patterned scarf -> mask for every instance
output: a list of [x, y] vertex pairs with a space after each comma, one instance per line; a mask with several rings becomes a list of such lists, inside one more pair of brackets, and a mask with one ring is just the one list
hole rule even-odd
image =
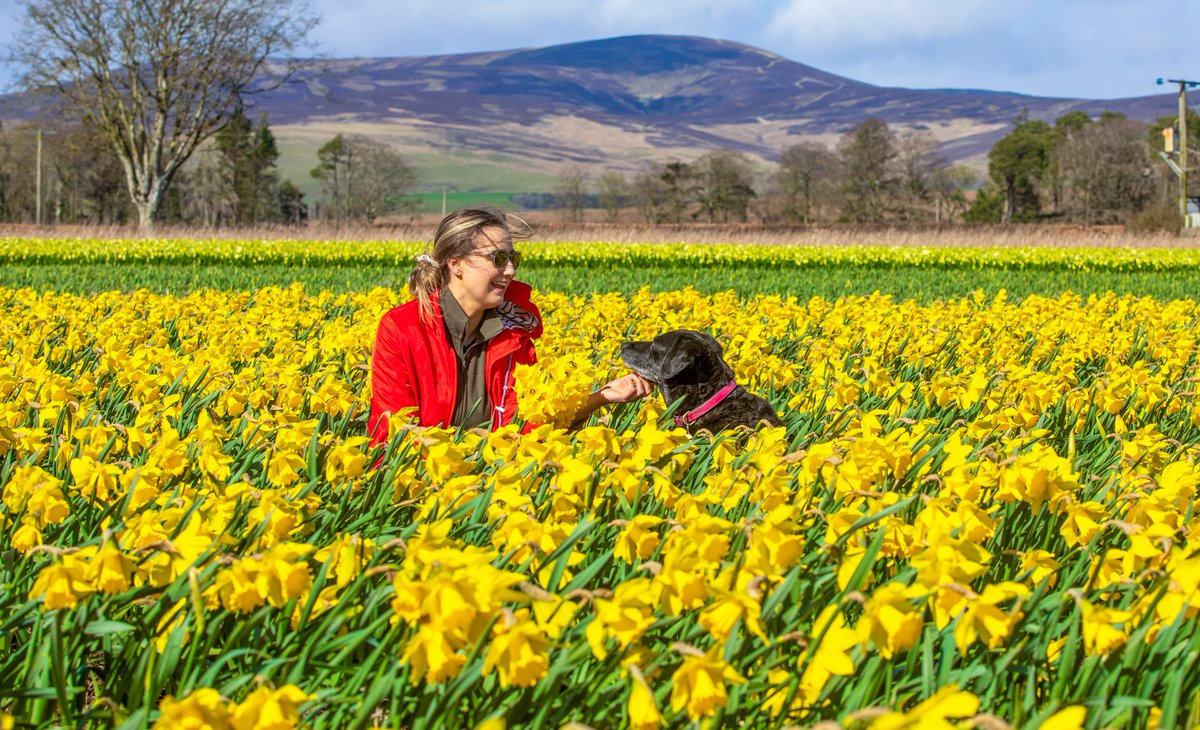
[[532, 333], [538, 323], [535, 317], [509, 300], [504, 300], [495, 310], [499, 316], [502, 324], [507, 329], [523, 329]]

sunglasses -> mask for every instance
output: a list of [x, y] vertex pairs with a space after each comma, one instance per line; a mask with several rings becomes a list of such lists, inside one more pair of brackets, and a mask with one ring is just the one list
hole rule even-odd
[[518, 251], [510, 251], [502, 249], [492, 249], [494, 250], [482, 252], [475, 252], [468, 255], [490, 258], [497, 271], [503, 271], [507, 266], [510, 261], [513, 265], [514, 271], [520, 268], [522, 257], [522, 253]]

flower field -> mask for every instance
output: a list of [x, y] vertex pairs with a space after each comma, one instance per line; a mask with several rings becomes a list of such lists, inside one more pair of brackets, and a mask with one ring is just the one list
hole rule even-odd
[[[366, 450], [369, 351], [379, 316], [404, 298], [392, 289], [338, 292], [290, 286], [167, 294], [0, 289], [0, 482], [3, 486], [0, 531], [0, 727], [504, 727], [839, 726], [847, 728], [1174, 728], [1200, 725], [1200, 558], [1195, 537], [1200, 448], [1200, 306], [1192, 299], [1060, 294], [1009, 298], [1002, 290], [923, 302], [878, 295], [810, 298], [674, 290], [570, 296], [546, 286], [536, 299], [547, 319], [537, 366], [517, 373], [524, 417], [539, 423], [622, 369], [618, 345], [675, 328], [706, 330], [719, 339], [740, 383], [771, 401], [787, 427], [713, 437], [676, 430], [660, 397], [616, 408], [577, 430], [458, 432], [397, 426], [386, 455]], [[1186, 252], [1146, 253], [1065, 252], [1062, 260], [1093, 268], [1146, 266], [1163, 277], [1195, 266]], [[111, 261], [81, 245], [82, 267]], [[8, 266], [20, 265], [12, 240], [2, 245]]]
[[[576, 294], [623, 292], [630, 296], [646, 285], [658, 293], [692, 287], [709, 294], [733, 290], [742, 297], [760, 294], [830, 298], [876, 292], [925, 301], [957, 297], [977, 289], [993, 292], [1003, 288], [1015, 296], [1071, 291], [1085, 295], [1110, 291], [1167, 299], [1190, 298], [1200, 287], [1200, 252], [1193, 248], [1074, 248], [1062, 246], [1023, 247], [974, 245], [923, 247], [908, 245], [755, 245], [544, 242], [535, 240], [521, 244], [527, 255], [521, 278], [540, 290]], [[400, 241], [342, 241], [141, 239], [137, 240], [0, 238], [0, 286], [79, 293], [146, 288], [157, 293], [186, 294], [198, 289], [245, 290], [303, 282], [309, 291], [352, 292], [382, 287], [402, 289], [413, 258], [422, 251], [423, 243]]]

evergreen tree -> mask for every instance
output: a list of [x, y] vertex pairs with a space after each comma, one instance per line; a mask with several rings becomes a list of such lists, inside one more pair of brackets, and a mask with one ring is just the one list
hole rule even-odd
[[279, 154], [275, 138], [268, 125], [265, 114], [256, 125], [252, 125], [239, 107], [216, 137], [216, 144], [222, 155], [232, 183], [235, 199], [232, 222], [239, 227], [279, 221], [281, 215], [276, 164]]
[[320, 181], [326, 209], [321, 213], [320, 218], [332, 218], [335, 223], [339, 223], [348, 217], [347, 201], [352, 193], [353, 152], [343, 134], [339, 133], [319, 148], [317, 152], [318, 165], [310, 171], [310, 175]]
[[283, 223], [294, 226], [301, 226], [308, 222], [308, 207], [304, 200], [304, 195], [289, 178], [281, 184], [279, 190], [280, 213]]
[[1000, 222], [1005, 223], [1017, 220], [1031, 220], [1042, 212], [1038, 186], [1047, 179], [1055, 137], [1051, 126], [1042, 120], [1030, 120], [1023, 112], [1016, 120], [1013, 130], [994, 145], [989, 153], [989, 175], [1004, 197]]

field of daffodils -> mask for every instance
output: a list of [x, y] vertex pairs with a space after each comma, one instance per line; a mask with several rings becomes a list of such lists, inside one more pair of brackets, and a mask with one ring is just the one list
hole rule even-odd
[[[0, 727], [163, 728], [640, 728], [678, 727], [967, 728], [1173, 728], [1200, 725], [1200, 537], [1195, 538], [1200, 477], [1200, 307], [1195, 300], [1049, 293], [1015, 299], [998, 290], [921, 303], [876, 295], [824, 299], [681, 290], [572, 296], [545, 289], [536, 296], [547, 322], [537, 365], [517, 373], [523, 418], [544, 424], [528, 433], [424, 430], [396, 421], [388, 449], [370, 451], [365, 433], [370, 349], [380, 316], [407, 296], [391, 289], [338, 293], [295, 286], [178, 294], [0, 289], [0, 631]], [[556, 427], [553, 417], [623, 370], [619, 344], [679, 328], [707, 331], [720, 341], [740, 383], [769, 400], [787, 426], [758, 432], [690, 435], [674, 426], [661, 395], [601, 413], [575, 432]]]

